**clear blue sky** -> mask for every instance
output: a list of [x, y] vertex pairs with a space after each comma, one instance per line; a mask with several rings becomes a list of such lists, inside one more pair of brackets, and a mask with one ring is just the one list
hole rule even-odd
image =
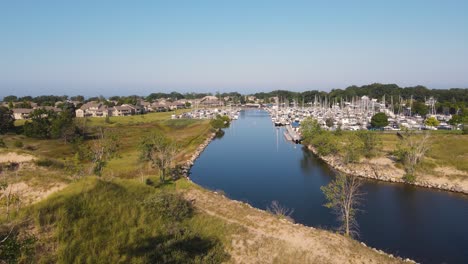
[[84, 1], [13, 0], [0, 2], [0, 96], [11, 94], [23, 95], [54, 94], [83, 95], [143, 94], [159, 91], [207, 91], [211, 92], [236, 90], [243, 93], [276, 89], [305, 90], [327, 90], [377, 82], [410, 86], [419, 84], [434, 88], [468, 87], [468, 1], [417, 1], [413, 0], [371, 1], [222, 1], [176, 1]]

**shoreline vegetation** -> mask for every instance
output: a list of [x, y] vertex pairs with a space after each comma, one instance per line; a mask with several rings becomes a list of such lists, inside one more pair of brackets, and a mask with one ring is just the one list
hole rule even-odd
[[413, 182], [408, 182], [403, 179], [404, 175], [404, 171], [400, 168], [398, 168], [394, 165], [392, 160], [387, 158], [375, 159], [366, 160], [362, 162], [351, 164], [345, 164], [340, 157], [332, 155], [323, 156], [318, 153], [317, 149], [310, 145], [306, 147], [311, 151], [320, 159], [333, 169], [339, 172], [364, 178], [374, 180], [393, 183], [399, 183], [413, 185], [418, 187], [422, 187], [464, 194], [468, 196], [468, 189], [461, 187], [459, 182], [451, 182], [448, 180], [440, 182], [442, 180], [435, 178], [425, 178], [422, 180], [417, 179]]
[[[408, 259], [402, 259], [369, 247], [353, 239], [328, 231], [296, 224], [269, 212], [255, 208], [245, 203], [228, 199], [222, 195], [202, 188], [184, 177], [178, 179], [170, 177], [163, 183], [158, 183], [158, 170], [144, 165], [138, 158], [137, 144], [143, 136], [157, 129], [182, 146], [174, 161], [185, 170], [180, 176], [186, 176], [190, 167], [210, 142], [220, 135], [210, 122], [202, 121], [168, 120], [171, 114], [159, 113], [153, 116], [134, 118], [127, 124], [124, 118], [111, 119], [109, 124], [96, 119], [90, 119], [89, 127], [117, 127], [119, 131], [119, 146], [116, 157], [108, 160], [102, 168], [101, 176], [90, 176], [92, 170], [69, 170], [68, 161], [74, 161], [72, 145], [61, 140], [38, 140], [16, 135], [4, 135], [6, 146], [0, 153], [4, 163], [1, 179], [8, 180], [8, 186], [2, 192], [2, 199], [10, 199], [11, 205], [8, 214], [3, 206], [0, 221], [2, 239], [6, 237], [12, 251], [8, 251], [9, 260], [26, 261], [32, 259], [47, 263], [94, 262], [105, 259], [111, 262], [142, 263], [150, 261], [167, 261], [193, 263], [208, 262], [216, 263], [283, 262], [289, 261], [338, 263], [349, 262], [372, 263], [389, 263], [414, 262]], [[91, 138], [81, 143], [92, 145], [101, 138]], [[6, 248], [1, 246], [0, 253], [3, 259]], [[34, 197], [26, 198], [29, 193], [35, 193]], [[91, 164], [84, 162], [84, 166], [91, 168]], [[24, 143], [20, 146], [14, 142], [20, 141]]]
[[329, 131], [321, 127], [314, 118], [309, 118], [301, 124], [303, 139], [302, 144], [330, 167], [339, 172], [364, 178], [395, 183], [400, 183], [464, 194], [468, 194], [468, 168], [466, 164], [466, 154], [468, 143], [468, 136], [461, 133], [435, 131], [418, 133], [411, 131], [404, 131], [393, 133], [384, 133], [377, 131]]

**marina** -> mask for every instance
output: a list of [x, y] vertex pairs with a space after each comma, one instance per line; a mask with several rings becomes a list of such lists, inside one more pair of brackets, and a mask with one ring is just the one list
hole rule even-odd
[[[288, 130], [284, 127], [276, 128], [272, 122], [270, 113], [264, 110], [246, 110], [240, 112], [239, 119], [228, 128], [222, 138], [213, 140], [199, 156], [190, 171], [190, 178], [198, 184], [212, 190], [221, 191], [233, 199], [246, 202], [257, 208], [266, 209], [274, 199], [286, 207], [295, 210], [291, 217], [297, 222], [309, 226], [330, 229], [335, 228], [337, 224], [335, 216], [324, 205], [325, 199], [319, 187], [329, 184], [335, 173], [308, 150], [300, 145], [290, 144], [283, 134]], [[358, 215], [358, 222], [360, 226], [360, 235], [358, 240], [392, 254], [424, 263], [465, 263], [468, 259], [468, 253], [464, 248], [468, 243], [468, 231], [465, 226], [468, 219], [467, 197], [463, 195], [399, 184], [365, 180], [363, 188], [366, 195], [363, 204], [363, 212]]]
[[[392, 131], [406, 129], [418, 130], [457, 129], [457, 127], [452, 127], [446, 122], [452, 118], [452, 115], [436, 114], [435, 108], [436, 100], [432, 98], [426, 100], [426, 104], [430, 111], [425, 117], [412, 113], [411, 102], [409, 107], [403, 107], [404, 103], [402, 101], [398, 109], [394, 108], [393, 97], [390, 102], [386, 101], [385, 96], [380, 100], [364, 96], [352, 98], [351, 100], [334, 100], [329, 102], [327, 98], [322, 98], [316, 97], [313, 102], [304, 103], [300, 106], [296, 101], [279, 103], [281, 99], [277, 97], [273, 99], [278, 103], [263, 106], [270, 115], [273, 123], [277, 126], [284, 126], [289, 125], [295, 122], [299, 123], [307, 117], [314, 117], [324, 129], [331, 130], [335, 130], [339, 128], [345, 130], [366, 130], [370, 128], [370, 122], [372, 117], [377, 113], [385, 113], [388, 118], [389, 124], [382, 129]], [[434, 117], [441, 123], [436, 127], [426, 126], [423, 121], [428, 117]]]

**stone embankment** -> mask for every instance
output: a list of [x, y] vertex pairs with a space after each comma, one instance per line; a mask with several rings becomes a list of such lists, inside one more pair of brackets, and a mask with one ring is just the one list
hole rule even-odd
[[213, 133], [200, 145], [199, 145], [195, 151], [186, 162], [182, 166], [182, 170], [184, 175], [188, 178], [190, 169], [193, 165], [195, 161], [204, 150], [209, 144], [212, 141], [216, 134], [214, 133]]
[[369, 162], [354, 164], [345, 164], [340, 157], [331, 155], [327, 156], [319, 156], [316, 151], [312, 146], [307, 147], [316, 155], [331, 167], [337, 171], [365, 178], [389, 182], [410, 184], [421, 187], [437, 189], [459, 193], [468, 194], [468, 190], [463, 188], [458, 183], [440, 183], [432, 182], [429, 180], [419, 179], [412, 183], [405, 182], [403, 178], [404, 171], [395, 167], [393, 164], [380, 164]]

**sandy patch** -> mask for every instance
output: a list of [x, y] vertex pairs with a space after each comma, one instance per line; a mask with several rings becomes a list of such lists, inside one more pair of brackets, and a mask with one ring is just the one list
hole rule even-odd
[[35, 158], [34, 156], [26, 154], [20, 154], [12, 152], [8, 152], [10, 153], [4, 153], [0, 154], [0, 163], [13, 162], [19, 163], [28, 162], [34, 160]]
[[22, 204], [29, 204], [37, 202], [45, 198], [51, 194], [60, 190], [67, 186], [63, 183], [55, 183], [45, 188], [32, 187], [24, 182], [19, 182], [17, 183], [10, 184], [6, 190], [4, 190], [2, 194], [8, 194], [11, 190], [11, 194], [15, 194], [19, 196]]
[[239, 231], [231, 235], [231, 243], [229, 251], [232, 263], [397, 263], [402, 262], [379, 253], [356, 242], [334, 233], [308, 227], [282, 220], [264, 211], [253, 208], [246, 204], [241, 203], [207, 191], [192, 189], [185, 194], [186, 198], [194, 202], [195, 207], [203, 212], [219, 219], [229, 225], [234, 225]]
[[436, 167], [434, 170], [437, 174], [445, 177], [446, 176], [468, 176], [468, 173], [465, 172], [452, 167]]

